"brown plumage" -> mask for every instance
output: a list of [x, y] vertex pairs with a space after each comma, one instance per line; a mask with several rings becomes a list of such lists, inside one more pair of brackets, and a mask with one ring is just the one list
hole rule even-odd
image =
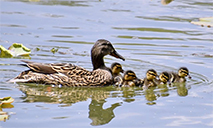
[[170, 79], [170, 83], [182, 83], [186, 82], [186, 78], [185, 78], [187, 75], [190, 80], [191, 78], [191, 76], [189, 74], [189, 70], [185, 67], [181, 67], [180, 69], [179, 67], [178, 73], [170, 72], [169, 75]]
[[146, 72], [146, 76], [143, 80], [143, 88], [146, 89], [150, 87], [154, 87], [158, 85], [154, 82], [156, 79], [157, 73], [154, 69], [150, 69]]
[[167, 72], [163, 72], [159, 75], [159, 79], [154, 79], [154, 82], [158, 85], [166, 84], [169, 83], [169, 73]]
[[48, 64], [32, 62], [23, 60], [26, 64], [21, 64], [25, 66], [26, 66], [30, 69], [26, 71], [24, 71], [18, 75], [18, 76], [8, 82], [18, 82], [31, 83], [50, 84], [66, 86], [99, 86], [108, 85], [112, 83], [112, 74], [111, 69], [106, 67], [104, 63], [103, 57], [107, 55], [110, 55], [120, 59], [125, 60], [122, 56], [117, 53], [112, 45], [109, 41], [103, 39], [99, 39], [94, 45], [91, 51], [91, 56], [93, 67], [93, 71], [89, 71], [81, 67], [74, 65], [75, 64], [64, 63]]
[[138, 80], [137, 82], [138, 79], [136, 75], [133, 71], [129, 70], [125, 71], [125, 72], [123, 76], [123, 78], [115, 79], [115, 85], [114, 83], [115, 86], [124, 87], [131, 87], [138, 86]]

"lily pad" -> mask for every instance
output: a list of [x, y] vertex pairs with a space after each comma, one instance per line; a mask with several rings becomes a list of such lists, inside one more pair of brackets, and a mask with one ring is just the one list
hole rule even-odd
[[166, 5], [172, 2], [174, 0], [161, 0], [161, 4], [164, 5]]
[[9, 115], [5, 114], [4, 115], [0, 115], [0, 121], [4, 121], [5, 122], [9, 117]]
[[4, 58], [8, 58], [20, 56], [29, 56], [29, 55], [31, 52], [32, 51], [23, 45], [18, 43], [14, 43], [13, 45], [8, 48], [8, 50], [2, 46], [0, 44], [0, 51], [1, 49], [0, 56], [0, 57]]
[[204, 26], [211, 27], [213, 26], [213, 17], [207, 17], [205, 18], [199, 18], [199, 21], [191, 21], [192, 24]]
[[0, 106], [3, 104], [10, 104], [15, 100], [11, 97], [3, 97], [5, 98], [0, 98]]

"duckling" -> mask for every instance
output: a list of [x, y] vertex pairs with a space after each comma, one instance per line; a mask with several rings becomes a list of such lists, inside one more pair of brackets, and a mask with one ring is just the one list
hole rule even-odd
[[167, 84], [167, 81], [169, 84], [169, 73], [167, 72], [163, 72], [159, 75], [159, 79], [154, 79], [154, 82], [158, 85], [163, 84]]
[[153, 81], [156, 80], [156, 76], [158, 76], [156, 71], [154, 69], [150, 69], [146, 72], [146, 76], [143, 80], [143, 89], [146, 89], [150, 87], [154, 87], [158, 85]]
[[48, 64], [32, 62], [24, 60], [22, 61], [26, 63], [27, 64], [21, 64], [29, 68], [29, 70], [24, 71], [14, 78], [9, 81], [10, 82], [32, 83], [47, 84], [59, 85], [66, 86], [100, 86], [109, 85], [111, 84], [113, 80], [112, 73], [111, 69], [105, 66], [103, 58], [107, 55], [110, 55], [120, 59], [124, 61], [125, 59], [119, 54], [117, 52], [109, 41], [104, 39], [100, 39], [96, 41], [91, 50], [91, 58], [93, 66], [93, 71], [89, 71], [81, 67], [77, 66], [73, 64], [65, 63]]
[[114, 78], [118, 76], [122, 76], [120, 74], [120, 71], [122, 73], [125, 71], [122, 69], [122, 65], [119, 63], [116, 62], [111, 65], [112, 74]]
[[122, 79], [120, 79], [120, 78], [115, 80], [116, 83], [115, 84], [116, 86], [123, 87], [131, 87], [136, 86], [136, 83], [133, 81], [137, 79], [136, 75], [133, 71], [129, 70], [127, 70], [124, 74]]
[[169, 73], [170, 79], [170, 83], [182, 83], [186, 82], [185, 76], [186, 77], [187, 75], [190, 80], [191, 78], [191, 76], [189, 74], [189, 70], [185, 67], [181, 67], [180, 69], [179, 67], [178, 73], [171, 72]]

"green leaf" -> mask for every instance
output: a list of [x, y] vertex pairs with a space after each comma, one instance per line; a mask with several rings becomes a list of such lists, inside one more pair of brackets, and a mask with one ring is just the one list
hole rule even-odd
[[2, 46], [0, 44], [0, 51], [1, 49], [0, 57], [4, 58], [8, 58], [20, 56], [29, 56], [29, 55], [31, 52], [31, 50], [21, 44], [17, 43], [14, 43], [13, 45], [8, 48], [8, 50]]
[[11, 58], [13, 56], [12, 53], [1, 45], [0, 46], [0, 51], [1, 49], [0, 57], [3, 58]]
[[161, 0], [161, 4], [164, 5], [166, 5], [172, 2], [174, 0]]
[[13, 102], [15, 100], [11, 97], [3, 97], [5, 98], [0, 98], [0, 106], [3, 104], [9, 104]]
[[204, 26], [211, 27], [213, 26], [213, 17], [207, 17], [205, 18], [199, 18], [199, 21], [191, 21], [192, 24]]

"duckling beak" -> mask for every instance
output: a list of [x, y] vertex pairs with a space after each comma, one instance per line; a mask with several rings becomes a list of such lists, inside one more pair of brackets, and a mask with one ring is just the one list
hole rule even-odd
[[188, 78], [191, 79], [192, 78], [188, 73]]
[[171, 84], [170, 80], [167, 81], [168, 85], [172, 85]]
[[119, 72], [124, 73], [124, 70], [123, 69]]
[[111, 54], [110, 52], [110, 55], [123, 60], [124, 61], [125, 61], [124, 57], [123, 57], [114, 50]]

